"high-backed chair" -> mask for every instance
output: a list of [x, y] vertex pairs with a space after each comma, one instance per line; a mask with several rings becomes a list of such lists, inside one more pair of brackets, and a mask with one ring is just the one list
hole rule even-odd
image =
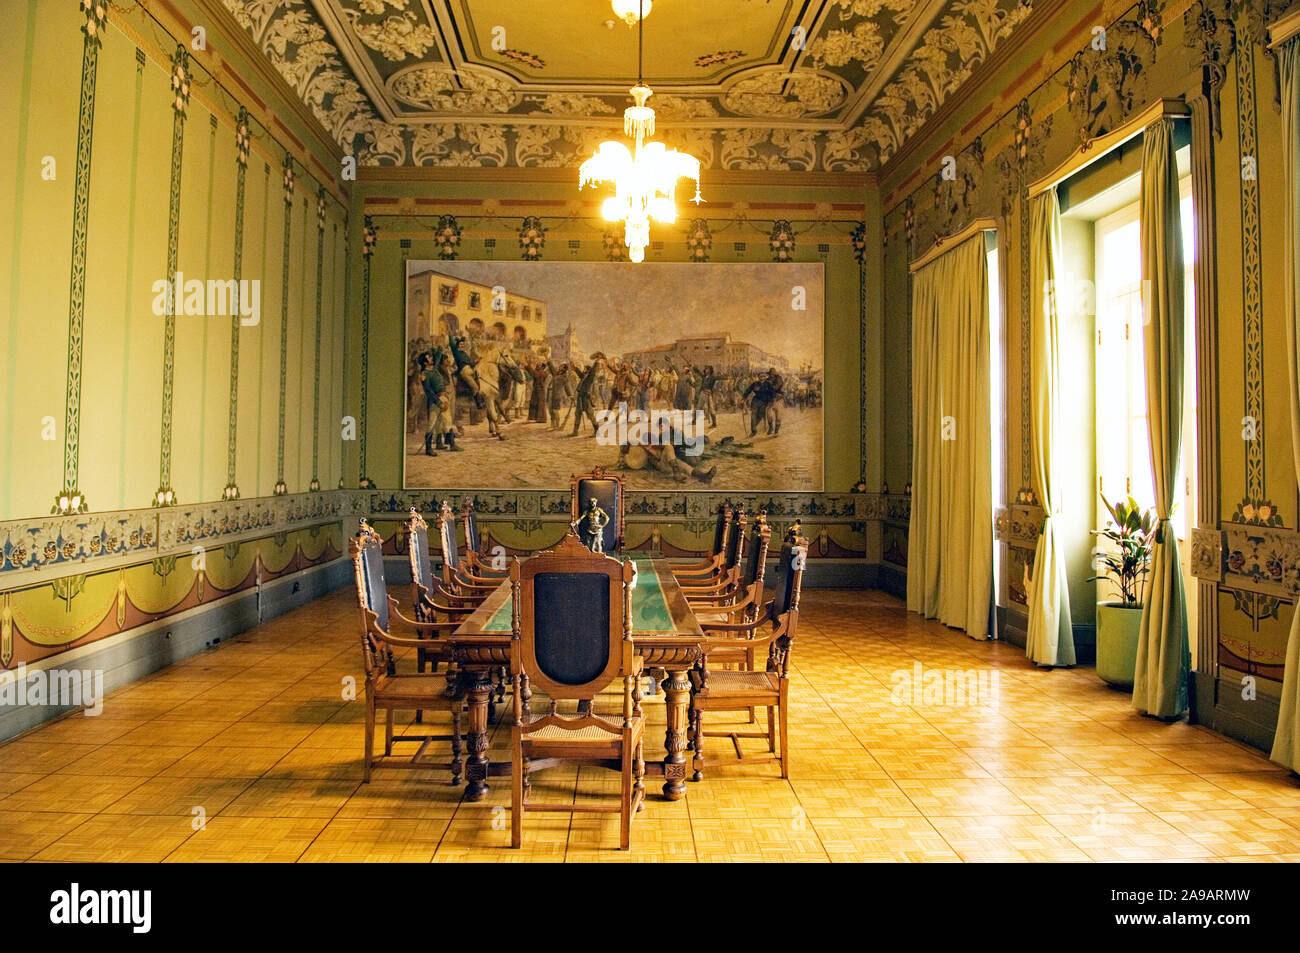
[[[408, 557], [411, 573], [411, 594], [412, 612], [416, 621], [432, 624], [439, 633], [452, 631], [473, 611], [473, 607], [439, 602], [437, 597], [445, 593], [433, 574], [429, 550], [428, 527], [426, 522], [413, 506], [407, 523]], [[441, 644], [420, 649], [417, 654], [418, 671], [424, 671], [426, 663], [431, 663], [435, 672], [440, 662], [449, 661], [450, 657]]]
[[464, 568], [470, 573], [481, 578], [505, 580], [508, 576], [508, 566], [494, 570], [485, 555], [477, 520], [477, 515], [472, 502], [467, 499], [463, 507], [462, 516], [465, 532], [465, 550], [463, 554]]
[[[472, 575], [461, 568], [455, 518], [448, 503], [445, 499], [439, 507], [437, 526], [443, 558], [443, 577], [441, 589], [446, 605], [434, 607], [451, 613], [449, 618], [454, 627], [464, 621], [465, 616], [479, 606], [488, 595], [506, 582], [504, 578], [489, 579]], [[489, 701], [490, 718], [495, 718], [495, 703], [504, 700], [506, 680], [505, 667], [495, 669], [496, 689], [495, 697]]]
[[762, 609], [765, 578], [765, 567], [770, 545], [771, 529], [766, 520], [765, 512], [760, 511], [751, 528], [743, 565], [740, 571], [737, 590], [717, 602], [691, 601], [691, 609], [698, 619], [722, 622], [751, 622]]
[[690, 603], [716, 604], [730, 600], [740, 588], [741, 566], [745, 550], [747, 517], [742, 508], [737, 507], [724, 551], [724, 556], [717, 575], [709, 582], [697, 582], [687, 577], [677, 577], [684, 596]]
[[[363, 780], [369, 782], [373, 768], [385, 767], [406, 768], [450, 768], [453, 783], [458, 783], [462, 772], [460, 720], [464, 703], [454, 677], [422, 672], [399, 672], [392, 648], [428, 649], [430, 635], [437, 635], [437, 624], [408, 619], [398, 610], [396, 601], [387, 595], [384, 577], [382, 546], [379, 535], [362, 519], [359, 534], [350, 541], [362, 627], [362, 643], [365, 671], [365, 758]], [[394, 737], [394, 714], [395, 710], [440, 711], [451, 713], [452, 735], [408, 734]], [[433, 741], [451, 741], [451, 761], [432, 762], [422, 759]], [[386, 712], [385, 752], [377, 758], [374, 753], [374, 730], [378, 710]], [[409, 760], [393, 757], [395, 743], [419, 742], [419, 747]], [[400, 622], [416, 634], [411, 637], [395, 635], [390, 631], [393, 621]]]
[[725, 549], [732, 515], [732, 508], [729, 500], [719, 504], [712, 549], [709, 556], [702, 560], [669, 560], [672, 573], [680, 575], [711, 575], [719, 564]]
[[614, 553], [622, 550], [625, 536], [625, 503], [624, 482], [622, 476], [607, 473], [603, 467], [596, 466], [590, 474], [571, 476], [571, 521], [576, 522], [586, 510], [590, 499], [595, 499], [600, 508], [609, 516], [609, 520], [602, 530], [604, 553]]
[[[630, 593], [634, 578], [634, 564], [593, 553], [574, 535], [569, 533], [556, 548], [511, 566], [513, 629], [510, 666], [514, 683], [514, 724], [512, 731], [512, 847], [521, 846], [523, 816], [530, 811], [591, 811], [621, 814], [620, 848], [630, 847], [630, 822], [645, 797], [643, 750], [644, 721], [637, 684], [641, 668], [632, 642]], [[618, 766], [623, 776], [618, 806], [531, 803], [529, 770], [569, 760]], [[593, 698], [616, 680], [622, 682], [622, 715], [612, 719], [596, 714], [591, 707]], [[533, 687], [543, 690], [550, 700], [548, 713], [536, 717], [528, 707]], [[575, 717], [559, 713], [557, 703], [576, 699], [579, 709]]]
[[[789, 762], [788, 723], [788, 677], [791, 647], [796, 634], [803, 569], [806, 561], [807, 541], [800, 536], [784, 542], [778, 563], [774, 596], [757, 619], [751, 622], [721, 623], [700, 620], [706, 636], [703, 657], [691, 674], [691, 736], [694, 748], [693, 777], [697, 781], [703, 778], [705, 737], [730, 737], [740, 756], [740, 738], [767, 738], [769, 751], [777, 752], [777, 724], [779, 720], [781, 778], [788, 777]], [[732, 730], [708, 732], [704, 730], [704, 713], [712, 711], [746, 711], [755, 708], [767, 708], [767, 732]], [[765, 671], [719, 671], [710, 669], [710, 658], [718, 649], [735, 650], [738, 638], [748, 639], [750, 650], [768, 652]]]
[[477, 606], [505, 580], [500, 578], [492, 579], [477, 576], [469, 572], [462, 566], [455, 519], [448, 502], [444, 500], [440, 506], [436, 519], [442, 559], [443, 590], [451, 604], [462, 606]]

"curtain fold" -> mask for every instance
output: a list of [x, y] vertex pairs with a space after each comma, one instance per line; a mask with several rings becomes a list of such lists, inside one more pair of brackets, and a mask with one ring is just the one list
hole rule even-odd
[[1162, 119], [1146, 128], [1143, 142], [1140, 207], [1142, 255], [1145, 377], [1151, 456], [1158, 522], [1141, 618], [1132, 701], [1134, 709], [1159, 717], [1178, 716], [1187, 710], [1187, 685], [1190, 662], [1186, 602], [1177, 540], [1170, 521], [1181, 457], [1185, 315], [1184, 308], [1184, 274], [1180, 205], [1172, 120]]
[[[1283, 247], [1284, 251], [1284, 301], [1287, 355], [1290, 383], [1290, 407], [1294, 462], [1298, 481], [1300, 477], [1300, 325], [1298, 318], [1300, 286], [1300, 36], [1283, 43], [1277, 52], [1281, 79], [1282, 155], [1285, 178]], [[1300, 771], [1300, 604], [1293, 613], [1287, 645], [1283, 685], [1277, 729], [1270, 757], [1273, 761]]]
[[1070, 666], [1076, 662], [1064, 550], [1056, 536], [1054, 519], [1060, 504], [1053, 487], [1053, 462], [1056, 450], [1056, 423], [1059, 417], [1058, 292], [1058, 266], [1061, 261], [1060, 210], [1055, 187], [1033, 199], [1029, 209], [1031, 313], [1030, 340], [1030, 437], [1031, 485], [1045, 513], [1035, 551], [1032, 582], [1028, 589], [1028, 627], [1026, 655], [1037, 664], [1047, 666]]
[[963, 630], [975, 638], [987, 638], [992, 591], [992, 535], [988, 280], [985, 241], [981, 232], [915, 272], [913, 296], [913, 497], [909, 536], [908, 609]]

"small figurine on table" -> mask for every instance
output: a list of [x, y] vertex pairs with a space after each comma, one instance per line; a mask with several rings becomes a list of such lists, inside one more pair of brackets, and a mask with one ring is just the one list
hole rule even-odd
[[610, 518], [604, 510], [600, 508], [596, 499], [593, 497], [588, 500], [587, 508], [580, 517], [571, 524], [572, 528], [586, 546], [594, 553], [604, 553], [604, 538], [603, 529], [609, 523]]

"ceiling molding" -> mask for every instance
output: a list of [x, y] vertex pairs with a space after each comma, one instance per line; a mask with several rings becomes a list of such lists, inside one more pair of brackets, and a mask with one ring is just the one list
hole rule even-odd
[[[576, 184], [576, 170], [563, 168], [515, 167], [384, 166], [358, 166], [356, 183], [362, 185], [380, 183], [473, 183]], [[868, 191], [877, 189], [877, 176], [870, 172], [774, 171], [765, 170], [704, 170], [709, 186], [756, 186], [842, 189]]]
[[919, 44], [924, 34], [946, 6], [946, 0], [918, 0], [918, 5], [913, 10], [908, 21], [891, 42], [882, 60], [867, 83], [861, 88], [851, 109], [845, 113], [844, 124], [846, 128], [852, 127], [871, 106], [882, 89], [895, 77], [906, 61]]
[[1021, 25], [1014, 31], [978, 66], [958, 89], [952, 92], [912, 135], [908, 137], [878, 171], [880, 181], [887, 181], [901, 170], [906, 169], [931, 138], [935, 129], [939, 129], [969, 104], [972, 99], [991, 85], [991, 81], [1010, 61], [1043, 33], [1045, 29], [1060, 19], [1059, 14], [1072, 0], [1037, 0], [1031, 13]]
[[[359, 8], [356, 0], [194, 0], [244, 25], [275, 74], [283, 70], [325, 129], [365, 163], [414, 164], [434, 158], [468, 167], [482, 160], [525, 165], [543, 159], [569, 161], [597, 132], [616, 128], [626, 102], [624, 61], [636, 34], [601, 26], [610, 11], [596, 0], [550, 0], [543, 21], [510, 0], [371, 0]], [[906, 147], [952, 113], [952, 99], [972, 83], [955, 84], [970, 69], [984, 76], [1031, 23], [1047, 22], [1066, 0], [1039, 0], [1045, 9], [1030, 10], [1031, 0], [877, 0], [873, 3], [848, 0], [713, 0], [696, 8], [665, 5], [657, 47], [651, 47], [646, 79], [659, 90], [660, 127], [683, 136], [720, 136], [720, 165], [867, 169], [912, 153]], [[489, 44], [488, 27], [508, 30], [512, 46]]]
[[[214, 26], [222, 41], [236, 48], [241, 55], [240, 68], [247, 64], [272, 90], [279, 101], [276, 108], [283, 108], [299, 120], [311, 134], [317, 145], [340, 165], [344, 154], [342, 149], [248, 34], [218, 0], [191, 0], [209, 22], [209, 35]], [[209, 38], [206, 59], [202, 51], [191, 51], [191, 55], [199, 59], [211, 73], [229, 78], [237, 85], [250, 92], [246, 83], [225, 58], [216, 53]], [[160, 18], [164, 17], [183, 27], [184, 34], [188, 35], [192, 27], [170, 0], [139, 0], [146, 13]], [[269, 128], [271, 123], [263, 122]]]

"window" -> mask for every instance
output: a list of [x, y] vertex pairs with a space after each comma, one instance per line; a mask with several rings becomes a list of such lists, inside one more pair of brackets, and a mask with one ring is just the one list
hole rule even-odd
[[[1097, 405], [1097, 461], [1100, 491], [1111, 501], [1130, 494], [1144, 507], [1154, 507], [1155, 494], [1149, 446], [1145, 380], [1139, 203], [1132, 203], [1096, 222]], [[1194, 505], [1196, 391], [1195, 380], [1194, 280], [1195, 232], [1189, 177], [1180, 182], [1185, 270], [1185, 345], [1182, 489], [1172, 520], [1179, 540], [1186, 539]], [[1108, 514], [1098, 499], [1098, 525], [1104, 525]]]
[[[1144, 507], [1155, 506], [1154, 484], [1149, 445], [1145, 377], [1139, 203], [1134, 202], [1095, 222], [1097, 356], [1096, 361], [1096, 403], [1097, 469], [1101, 494], [1112, 501], [1130, 494]], [[1177, 504], [1171, 519], [1180, 547], [1189, 594], [1195, 590], [1191, 584], [1189, 530], [1195, 521], [1197, 408], [1194, 263], [1196, 258], [1195, 225], [1190, 176], [1180, 180], [1180, 205], [1185, 271], [1184, 401], [1182, 455], [1175, 497]], [[1195, 598], [1187, 599], [1191, 645], [1195, 647]], [[1097, 527], [1104, 526], [1109, 516], [1099, 497], [1097, 501]]]
[[[996, 239], [989, 241], [987, 255], [990, 344], [990, 421], [993, 444], [991, 450], [992, 472], [992, 512], [996, 513], [1003, 506], [1005, 493], [1005, 394], [1006, 390], [1004, 317], [1001, 300], [999, 258]], [[1001, 594], [1001, 571], [998, 540], [994, 535], [993, 581], [995, 594]], [[997, 637], [996, 625], [993, 633]]]

